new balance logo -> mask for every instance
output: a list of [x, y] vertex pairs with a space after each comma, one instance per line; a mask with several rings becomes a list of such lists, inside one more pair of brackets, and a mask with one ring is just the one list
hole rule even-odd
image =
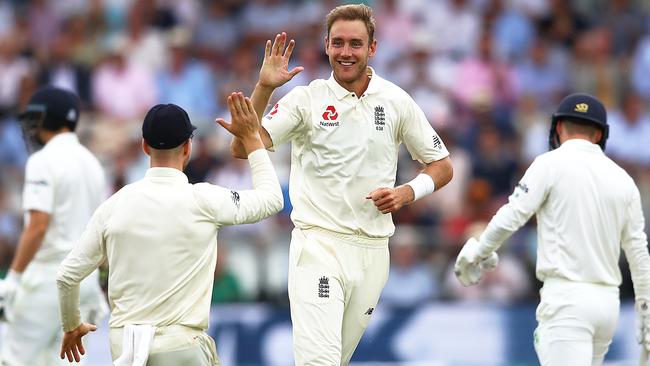
[[442, 147], [442, 143], [440, 139], [437, 135], [433, 135], [433, 140], [434, 148], [437, 149], [441, 149]]
[[321, 277], [320, 276], [318, 287], [318, 297], [321, 298], [329, 298], [329, 278], [325, 276]]
[[239, 208], [240, 206], [240, 196], [238, 192], [233, 190], [231, 192], [231, 198], [236, 207]]
[[279, 104], [276, 103], [272, 109], [267, 115], [267, 116], [268, 119], [272, 119], [275, 114], [277, 114], [279, 108]]
[[371, 306], [365, 313], [365, 315], [372, 315], [372, 314], [374, 310], [373, 306], [372, 308]]

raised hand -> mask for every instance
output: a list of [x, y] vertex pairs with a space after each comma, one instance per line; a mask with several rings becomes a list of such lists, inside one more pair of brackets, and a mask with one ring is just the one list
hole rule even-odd
[[273, 43], [269, 40], [266, 42], [264, 58], [260, 73], [258, 82], [262, 87], [275, 88], [279, 87], [287, 82], [304, 69], [303, 66], [295, 67], [289, 72], [288, 66], [291, 55], [295, 45], [295, 41], [293, 39], [289, 41], [288, 45], [285, 50], [287, 35], [283, 31], [281, 34], [277, 34]]
[[257, 136], [259, 133], [259, 122], [249, 98], [243, 96], [243, 93], [239, 92], [233, 92], [227, 99], [228, 106], [232, 119], [232, 123], [228, 123], [222, 118], [217, 118], [215, 121], [236, 137], [240, 138], [244, 138], [252, 136]]
[[246, 97], [240, 92], [234, 92], [227, 98], [227, 102], [233, 122], [229, 123], [222, 118], [217, 119], [214, 121], [220, 125], [237, 138], [241, 140], [247, 153], [249, 153], [256, 149], [264, 147], [261, 139], [259, 133], [260, 126], [258, 116], [254, 108], [250, 99]]

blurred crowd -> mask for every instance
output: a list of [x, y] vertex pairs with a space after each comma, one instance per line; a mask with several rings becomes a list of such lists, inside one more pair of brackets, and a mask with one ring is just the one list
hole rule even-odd
[[[549, 118], [562, 96], [577, 91], [595, 94], [608, 107], [610, 132], [606, 153], [628, 170], [640, 187], [646, 215], [650, 215], [650, 4], [644, 0], [376, 0], [364, 2], [374, 8], [377, 25], [378, 52], [371, 62], [377, 73], [405, 89], [418, 103], [449, 148], [454, 168], [454, 180], [440, 191], [403, 209], [393, 217], [398, 227], [391, 243], [391, 273], [381, 301], [398, 307], [433, 300], [489, 301], [507, 303], [535, 299], [539, 284], [535, 279], [536, 233], [532, 222], [510, 239], [500, 252], [502, 264], [476, 287], [463, 289], [453, 276], [452, 264], [466, 238], [477, 234], [507, 197], [534, 157], [548, 150]], [[0, 0], [0, 271], [6, 271], [22, 229], [21, 194], [24, 165], [28, 155], [16, 116], [37, 86], [51, 84], [75, 91], [83, 101], [83, 114], [78, 129], [81, 140], [99, 157], [109, 175], [109, 194], [142, 177], [149, 163], [140, 148], [140, 125], [146, 111], [156, 103], [177, 103], [186, 109], [199, 129], [194, 141], [194, 154], [186, 172], [191, 182], [205, 181], [242, 190], [252, 186], [247, 162], [230, 158], [228, 134], [213, 123], [214, 117], [228, 117], [224, 97], [234, 90], [250, 94], [256, 81], [265, 41], [283, 30], [297, 43], [292, 62], [306, 69], [274, 94], [275, 101], [294, 86], [305, 85], [315, 78], [329, 78], [330, 70], [324, 50], [324, 15], [341, 1], [327, 0], [33, 0]], [[215, 274], [214, 302], [261, 301], [285, 302], [288, 246], [291, 227], [288, 198], [289, 146], [282, 146], [272, 156], [285, 191], [285, 209], [280, 215], [254, 225], [223, 229], [219, 235], [219, 260]], [[409, 180], [417, 174], [419, 165], [402, 149], [398, 169], [398, 184]], [[620, 260], [625, 278], [621, 293], [628, 298], [633, 291], [624, 259]]]

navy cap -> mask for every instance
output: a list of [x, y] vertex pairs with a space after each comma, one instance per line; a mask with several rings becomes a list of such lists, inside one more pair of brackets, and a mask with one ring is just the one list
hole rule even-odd
[[571, 121], [591, 124], [601, 129], [603, 133], [601, 140], [598, 143], [604, 151], [609, 132], [609, 127], [607, 121], [607, 114], [605, 106], [598, 99], [591, 95], [584, 93], [574, 93], [564, 98], [560, 103], [557, 110], [552, 116], [552, 121], [549, 139], [551, 150], [559, 146], [559, 138], [555, 129], [558, 121], [565, 119]]
[[33, 115], [39, 115], [42, 120], [42, 127], [46, 129], [55, 131], [63, 127], [68, 127], [74, 131], [79, 117], [80, 102], [75, 94], [66, 90], [51, 86], [46, 86], [38, 89], [33, 95], [29, 101], [24, 112], [19, 117], [20, 119], [27, 118]]
[[599, 100], [589, 94], [581, 93], [576, 93], [568, 96], [563, 99], [558, 107], [557, 111], [553, 114], [553, 119], [559, 119], [564, 118], [581, 120], [598, 125], [602, 128], [607, 125], [607, 116], [605, 107]]
[[190, 121], [188, 114], [184, 109], [174, 104], [158, 104], [150, 109], [145, 117], [142, 128], [142, 135], [147, 144], [153, 148], [162, 150], [175, 148], [183, 143], [192, 136], [193, 132], [196, 128]]

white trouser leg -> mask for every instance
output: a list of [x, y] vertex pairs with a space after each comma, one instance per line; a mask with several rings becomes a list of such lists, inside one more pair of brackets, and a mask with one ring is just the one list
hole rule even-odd
[[617, 325], [619, 310], [619, 300], [618, 289], [613, 287], [551, 279], [547, 280], [541, 292], [541, 300], [536, 313], [538, 324], [535, 334], [535, 348], [542, 366], [550, 366], [573, 365], [580, 366], [601, 365], [610, 344]]
[[289, 294], [293, 327], [294, 353], [296, 365], [325, 365], [330, 366], [347, 365], [370, 319], [388, 275], [388, 246], [367, 247], [343, 241], [339, 238], [319, 232], [297, 230], [293, 232], [290, 250], [289, 281]]

